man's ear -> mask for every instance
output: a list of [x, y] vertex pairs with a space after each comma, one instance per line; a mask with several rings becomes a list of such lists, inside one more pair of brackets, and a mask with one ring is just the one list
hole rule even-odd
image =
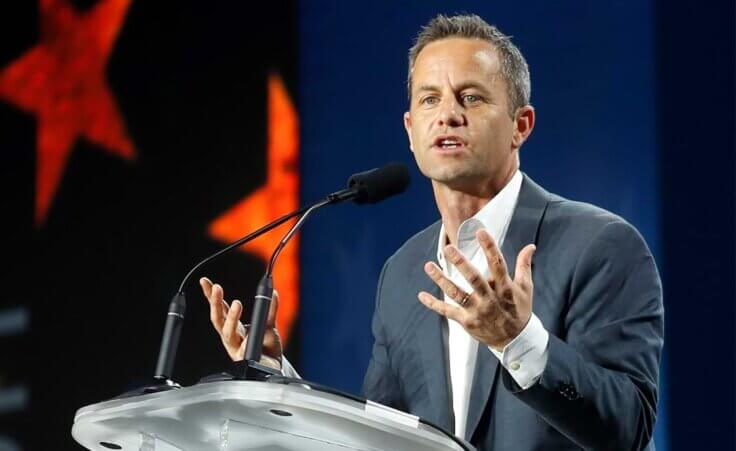
[[408, 137], [410, 150], [414, 152], [412, 139], [411, 128], [412, 127], [411, 120], [411, 115], [409, 111], [406, 111], [403, 116], [404, 122], [404, 127], [406, 131]]
[[512, 138], [512, 148], [517, 149], [525, 142], [533, 130], [535, 123], [535, 109], [530, 105], [526, 105], [518, 109], [515, 115], [514, 122], [515, 120], [515, 129]]

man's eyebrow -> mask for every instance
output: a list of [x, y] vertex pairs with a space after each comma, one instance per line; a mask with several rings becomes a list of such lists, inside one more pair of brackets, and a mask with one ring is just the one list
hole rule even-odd
[[466, 81], [458, 84], [456, 90], [461, 91], [468, 89], [476, 89], [487, 95], [491, 94], [489, 90], [484, 86], [480, 83], [473, 81]]
[[422, 85], [417, 88], [417, 92], [430, 91], [441, 91], [440, 87], [433, 85]]
[[[473, 81], [466, 81], [458, 84], [455, 89], [458, 91], [462, 91], [468, 89], [476, 89], [480, 91], [486, 95], [491, 95], [490, 91], [484, 86], [480, 83]], [[441, 91], [441, 87], [434, 85], [422, 85], [417, 88], [416, 92], [437, 92]]]

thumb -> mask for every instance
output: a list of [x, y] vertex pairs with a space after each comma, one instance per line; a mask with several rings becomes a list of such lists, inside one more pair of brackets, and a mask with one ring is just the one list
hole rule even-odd
[[515, 273], [515, 282], [526, 290], [532, 286], [532, 258], [536, 250], [536, 246], [533, 244], [529, 244], [522, 249], [518, 255], [517, 258]]
[[276, 320], [279, 300], [279, 296], [277, 290], [273, 289], [273, 295], [272, 300], [270, 304], [268, 316], [267, 321], [267, 327], [271, 328], [272, 327], [276, 327]]

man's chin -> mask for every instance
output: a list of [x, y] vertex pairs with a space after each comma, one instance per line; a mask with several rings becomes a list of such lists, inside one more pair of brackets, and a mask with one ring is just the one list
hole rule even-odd
[[461, 190], [469, 186], [477, 184], [479, 179], [478, 174], [472, 173], [468, 171], [439, 171], [439, 172], [429, 175], [429, 178], [435, 183], [446, 186], [452, 189]]

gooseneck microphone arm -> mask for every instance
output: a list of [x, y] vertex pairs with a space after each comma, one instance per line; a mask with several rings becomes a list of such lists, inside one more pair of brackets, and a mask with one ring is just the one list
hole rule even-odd
[[179, 387], [170, 380], [174, 364], [185, 313], [186, 303], [184, 288], [189, 279], [196, 271], [209, 262], [297, 216], [302, 216], [281, 241], [271, 257], [266, 273], [258, 286], [249, 336], [259, 339], [249, 339], [246, 352], [246, 357], [252, 357], [256, 367], [261, 356], [263, 338], [269, 306], [273, 295], [273, 284], [271, 274], [276, 260], [284, 247], [313, 211], [323, 206], [351, 200], [359, 204], [379, 202], [386, 198], [404, 191], [409, 183], [408, 171], [405, 166], [393, 163], [383, 167], [355, 174], [348, 179], [348, 188], [331, 194], [319, 201], [283, 216], [234, 242], [197, 263], [187, 274], [182, 281], [177, 292], [170, 303], [154, 377], [157, 385], [143, 389], [156, 391]]
[[272, 254], [265, 273], [258, 285], [254, 299], [253, 308], [244, 359], [251, 362], [259, 362], [262, 356], [263, 340], [265, 335], [269, 310], [273, 297], [273, 287], [272, 272], [278, 257], [285, 246], [301, 227], [312, 212], [323, 206], [341, 201], [342, 200], [332, 195], [327, 198], [309, 207], [296, 223], [289, 230], [282, 239]]
[[161, 381], [169, 381], [172, 373], [186, 308], [186, 300], [184, 292], [184, 287], [192, 275], [203, 266], [214, 259], [265, 233], [308, 210], [311, 206], [307, 206], [285, 215], [236, 241], [207, 257], [195, 265], [187, 274], [182, 281], [177, 292], [171, 300], [169, 307], [155, 372], [154, 379]]
[[[241, 238], [207, 257], [195, 265], [185, 276], [170, 303], [155, 372], [154, 379], [164, 382], [171, 385], [170, 378], [172, 373], [186, 309], [186, 300], [184, 292], [184, 287], [192, 275], [199, 269], [211, 261], [228, 252], [277, 227], [295, 217], [302, 215], [302, 217], [289, 232], [272, 257], [268, 267], [268, 273], [269, 279], [275, 261], [286, 243], [301, 225], [308, 214], [322, 206], [353, 199], [358, 195], [358, 191], [353, 189], [345, 189], [334, 193], [319, 201], [282, 216], [274, 221]], [[266, 308], [266, 319], [268, 310]]]
[[232, 243], [226, 247], [216, 252], [202, 260], [189, 271], [182, 281], [179, 287], [179, 292], [182, 292], [185, 285], [190, 277], [200, 268], [212, 260], [229, 251], [244, 244], [295, 217], [300, 215], [311, 208], [311, 206], [307, 206], [300, 209], [282, 216], [274, 221], [243, 237]]
[[270, 276], [272, 273], [276, 260], [285, 246], [300, 228], [312, 212], [326, 205], [337, 203], [344, 201], [353, 199], [358, 196], [358, 191], [351, 189], [345, 189], [329, 195], [324, 199], [314, 204], [310, 207], [307, 207], [305, 212], [286, 234], [279, 243], [272, 255], [268, 265], [266, 274]]

